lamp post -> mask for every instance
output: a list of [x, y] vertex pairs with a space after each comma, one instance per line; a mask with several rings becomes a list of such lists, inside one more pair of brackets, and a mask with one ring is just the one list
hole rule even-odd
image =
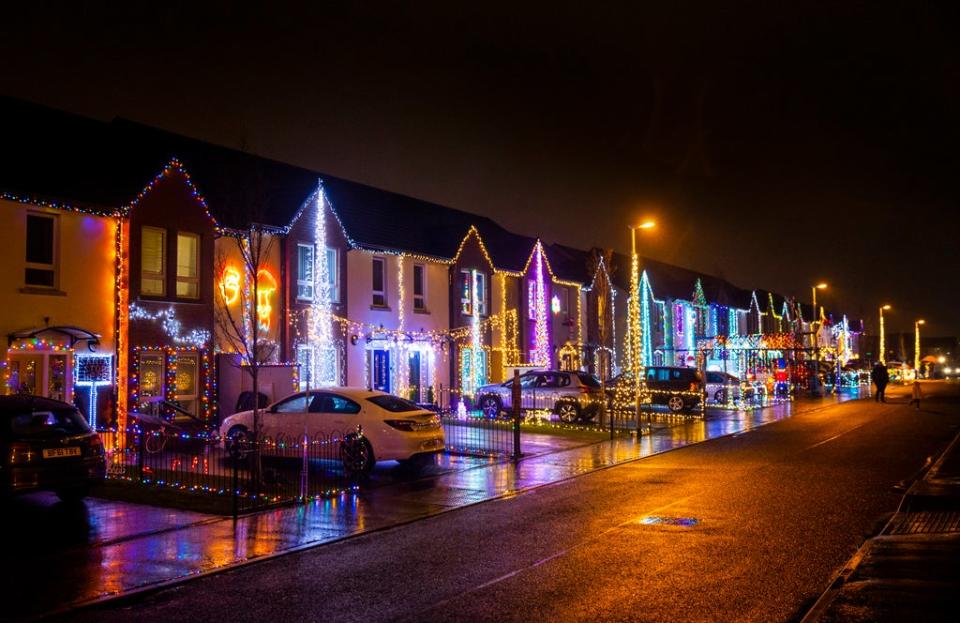
[[813, 322], [818, 318], [817, 307], [817, 289], [826, 289], [829, 285], [825, 283], [819, 283], [819, 284], [812, 286], [812, 294], [813, 316]]
[[631, 256], [630, 295], [628, 313], [628, 329], [630, 344], [628, 352], [629, 356], [630, 369], [634, 379], [635, 405], [639, 435], [640, 394], [642, 367], [641, 325], [640, 312], [639, 258], [636, 247], [636, 229], [652, 229], [656, 224], [652, 221], [646, 221], [636, 226], [629, 226], [631, 233]]
[[[818, 327], [818, 321], [819, 317], [817, 305], [817, 289], [825, 289], [829, 286], [825, 283], [819, 283], [819, 284], [812, 286], [812, 301], [813, 313], [811, 321], [811, 330], [813, 335], [814, 357], [815, 362], [819, 363], [819, 332], [815, 326], [815, 322]], [[819, 364], [816, 372], [819, 376]]]
[[915, 346], [914, 369], [918, 379], [919, 378], [920, 362], [920, 325], [925, 324], [925, 320], [921, 319], [915, 321]]
[[884, 317], [883, 312], [892, 308], [889, 304], [880, 306], [879, 311], [879, 360], [881, 364], [885, 364], [885, 334]]

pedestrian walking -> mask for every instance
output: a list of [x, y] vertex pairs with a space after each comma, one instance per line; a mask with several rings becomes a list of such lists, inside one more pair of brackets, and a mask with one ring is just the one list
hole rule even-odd
[[885, 402], [885, 391], [886, 387], [889, 382], [889, 373], [885, 365], [881, 362], [877, 362], [871, 372], [871, 378], [877, 388], [875, 396], [875, 401], [880, 402]]
[[912, 386], [912, 398], [909, 404], [916, 404], [917, 409], [920, 410], [920, 402], [922, 398], [922, 392], [919, 381], [915, 380]]

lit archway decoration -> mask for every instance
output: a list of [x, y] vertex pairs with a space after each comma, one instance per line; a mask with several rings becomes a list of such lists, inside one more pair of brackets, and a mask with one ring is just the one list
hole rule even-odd
[[238, 301], [241, 293], [241, 273], [233, 266], [226, 266], [221, 275], [220, 285], [221, 295], [226, 305], [232, 305]]
[[271, 320], [273, 308], [272, 303], [273, 296], [278, 287], [276, 279], [268, 269], [260, 269], [257, 274], [257, 312], [259, 327], [264, 331], [269, 331], [271, 326]]

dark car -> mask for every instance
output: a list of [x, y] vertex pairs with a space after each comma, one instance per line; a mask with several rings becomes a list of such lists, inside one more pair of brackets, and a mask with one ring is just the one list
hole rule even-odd
[[104, 448], [98, 435], [93, 431], [77, 408], [64, 402], [36, 396], [18, 395], [14, 396], [0, 396], [0, 449], [3, 459], [0, 469], [0, 486], [4, 496], [41, 490], [54, 491], [63, 501], [78, 501], [87, 495], [91, 486], [104, 481], [106, 470]]
[[672, 412], [690, 411], [701, 406], [704, 396], [705, 387], [703, 375], [697, 368], [657, 366], [647, 366], [644, 371], [645, 388], [650, 394], [653, 403], [666, 405]]

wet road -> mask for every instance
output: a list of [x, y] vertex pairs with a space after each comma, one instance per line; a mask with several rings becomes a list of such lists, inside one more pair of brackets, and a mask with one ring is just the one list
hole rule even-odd
[[822, 591], [832, 575], [895, 509], [901, 494], [894, 486], [915, 474], [926, 458], [943, 448], [960, 423], [957, 386], [929, 385], [922, 413], [901, 404], [853, 402], [805, 413], [744, 434], [721, 438], [487, 503], [201, 579], [129, 604], [73, 613], [71, 619], [165, 621], [185, 617], [213, 620], [357, 621], [650, 620], [730, 620], [771, 621], [796, 619]]

